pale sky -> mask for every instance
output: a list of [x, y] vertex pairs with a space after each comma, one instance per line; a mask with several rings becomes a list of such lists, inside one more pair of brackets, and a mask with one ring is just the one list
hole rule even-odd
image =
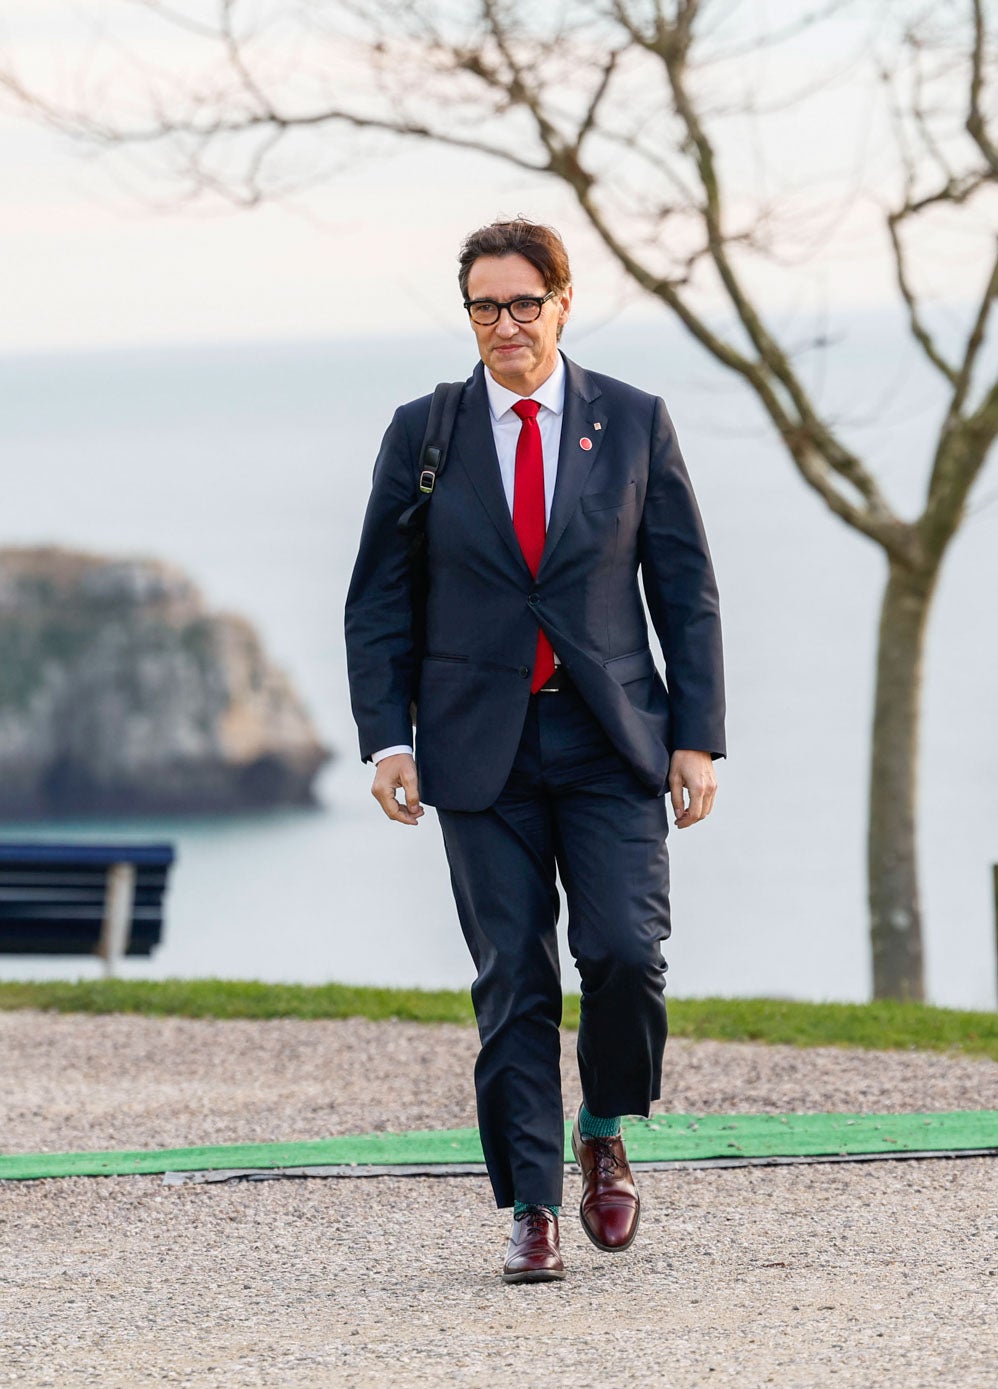
[[[151, 211], [120, 185], [121, 166], [87, 158], [66, 140], [8, 111], [0, 116], [0, 352], [167, 342], [337, 337], [357, 333], [467, 331], [456, 290], [455, 253], [463, 233], [499, 214], [522, 213], [556, 224], [566, 237], [575, 267], [577, 317], [586, 321], [661, 314], [609, 261], [561, 185], [480, 156], [400, 141], [391, 154], [349, 168], [296, 209], [274, 205], [252, 212]], [[827, 210], [834, 237], [818, 259], [789, 278], [756, 267], [751, 281], [768, 311], [776, 314], [804, 307], [871, 307], [897, 299], [885, 267], [883, 223], [868, 202], [837, 208], [831, 200]], [[805, 220], [821, 213], [822, 173], [806, 178], [823, 159], [830, 190], [855, 168], [874, 181], [886, 134], [870, 124], [871, 87], [846, 70], [828, 96], [830, 105], [784, 123], [776, 152], [780, 174], [807, 191], [797, 195]], [[26, 72], [71, 72], [81, 52], [63, 0], [13, 0], [5, 9], [4, 30]], [[939, 303], [953, 304], [973, 294], [982, 278], [983, 254], [961, 232], [963, 243], [940, 237], [929, 263], [928, 283]], [[825, 32], [819, 58], [847, 60], [856, 37], [846, 23]], [[109, 24], [124, 11], [119, 0], [87, 0], [82, 9], [105, 14]], [[755, 151], [734, 149], [731, 163], [749, 178]], [[798, 54], [793, 77], [807, 85]], [[803, 0], [774, 7], [782, 16]]]

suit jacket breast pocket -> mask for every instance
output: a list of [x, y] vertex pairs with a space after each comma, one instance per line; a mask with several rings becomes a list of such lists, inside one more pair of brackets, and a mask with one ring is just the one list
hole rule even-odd
[[623, 488], [619, 486], [611, 490], [581, 494], [580, 502], [584, 511], [591, 512], [616, 511], [634, 505], [636, 500], [636, 482], [630, 479]]

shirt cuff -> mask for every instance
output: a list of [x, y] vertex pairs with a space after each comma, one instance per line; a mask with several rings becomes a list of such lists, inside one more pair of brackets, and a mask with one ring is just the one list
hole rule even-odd
[[394, 745], [378, 751], [371, 756], [372, 763], [376, 766], [380, 761], [389, 756], [403, 753], [413, 756], [413, 747], [409, 745]]

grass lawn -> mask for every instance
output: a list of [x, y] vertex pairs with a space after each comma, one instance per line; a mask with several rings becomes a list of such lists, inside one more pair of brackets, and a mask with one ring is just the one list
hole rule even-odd
[[[319, 1019], [355, 1017], [472, 1024], [471, 1002], [466, 992], [368, 988], [333, 984], [310, 986], [213, 979], [146, 981], [113, 979], [69, 982], [0, 982], [0, 1010], [31, 1008], [76, 1013], [138, 1013], [153, 1016], [267, 1019], [281, 1017]], [[845, 1046], [869, 1049], [955, 1051], [998, 1058], [998, 1014], [936, 1008], [921, 1004], [884, 1001], [865, 1004], [811, 1003], [769, 999], [670, 999], [669, 1005], [670, 1034], [680, 1037], [815, 1046]], [[568, 995], [565, 1002], [566, 1026], [578, 1026], [579, 996]]]

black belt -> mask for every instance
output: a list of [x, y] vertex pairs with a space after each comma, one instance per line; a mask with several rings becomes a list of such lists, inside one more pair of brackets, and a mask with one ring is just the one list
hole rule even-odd
[[538, 689], [537, 693], [553, 693], [563, 691], [569, 687], [570, 682], [563, 666], [558, 665], [547, 681]]

